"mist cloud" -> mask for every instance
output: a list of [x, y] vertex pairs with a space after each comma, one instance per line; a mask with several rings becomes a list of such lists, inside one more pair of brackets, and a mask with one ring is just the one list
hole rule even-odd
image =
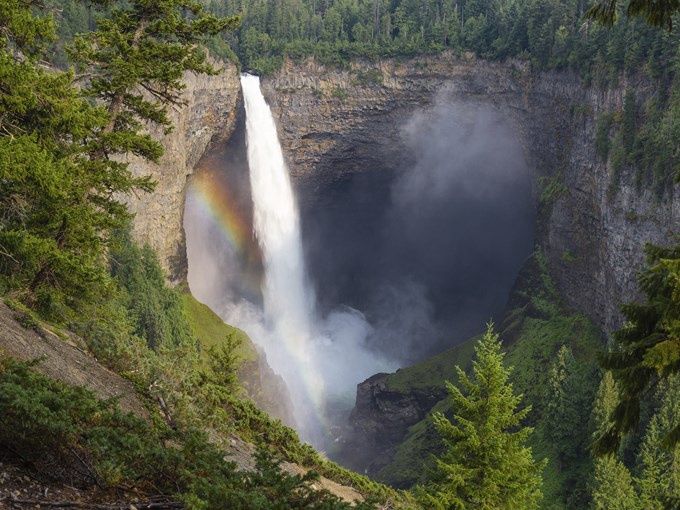
[[374, 328], [371, 338], [371, 348], [409, 363], [439, 351], [480, 331], [487, 320], [500, 314], [520, 265], [532, 249], [533, 211], [528, 170], [521, 147], [510, 125], [499, 112], [488, 106], [457, 102], [442, 93], [432, 107], [412, 115], [400, 129], [404, 145], [381, 150], [399, 150], [410, 163], [399, 169], [372, 169], [374, 174], [358, 175], [328, 192], [338, 204], [308, 213], [306, 224], [310, 233], [310, 260], [321, 297], [329, 288], [334, 299], [362, 309]]

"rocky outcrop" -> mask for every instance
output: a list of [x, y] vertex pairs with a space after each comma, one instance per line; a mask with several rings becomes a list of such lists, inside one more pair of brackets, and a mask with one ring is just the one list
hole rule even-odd
[[34, 369], [46, 376], [72, 386], [84, 386], [102, 400], [117, 399], [122, 410], [147, 418], [149, 413], [138, 396], [132, 383], [101, 365], [93, 356], [88, 353], [83, 341], [76, 336], [65, 332], [58, 334], [45, 326], [31, 322], [23, 312], [13, 310], [0, 300], [0, 358], [11, 358], [27, 362], [37, 361]]
[[182, 220], [183, 216], [185, 190], [188, 178], [201, 157], [212, 143], [229, 138], [235, 126], [237, 105], [240, 97], [239, 75], [236, 66], [230, 63], [214, 63], [221, 70], [219, 74], [212, 76], [187, 73], [184, 78], [185, 88], [182, 98], [186, 105], [170, 110], [170, 120], [174, 128], [168, 135], [157, 129], [152, 133], [163, 145], [165, 153], [157, 165], [131, 157], [131, 168], [136, 175], [150, 175], [157, 183], [155, 192], [147, 194], [137, 194], [128, 200], [129, 209], [135, 214], [133, 233], [138, 242], [149, 244], [157, 253], [163, 267], [173, 281], [179, 281], [186, 277], [186, 253]]
[[357, 386], [356, 404], [350, 416], [351, 432], [348, 440], [352, 448], [345, 448], [346, 457], [343, 461], [358, 470], [373, 474], [389, 462], [395, 446], [404, 438], [409, 428], [424, 419], [434, 405], [444, 397], [446, 392], [442, 386], [434, 387], [409, 388], [405, 391], [394, 386], [388, 381], [390, 374], [378, 373]]
[[260, 349], [256, 347], [256, 358], [242, 362], [238, 372], [238, 377], [247, 394], [255, 403], [258, 407], [273, 417], [279, 419], [288, 426], [294, 427], [296, 422], [293, 413], [293, 406], [288, 389], [284, 380], [280, 375], [274, 372], [267, 362], [266, 354]]

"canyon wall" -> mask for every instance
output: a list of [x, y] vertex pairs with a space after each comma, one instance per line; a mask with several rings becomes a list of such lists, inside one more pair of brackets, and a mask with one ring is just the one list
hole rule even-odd
[[280, 136], [302, 203], [323, 199], [323, 190], [352, 172], [390, 171], [412, 160], [402, 136], [402, 126], [413, 113], [441, 101], [484, 104], [497, 108], [516, 130], [533, 173], [533, 192], [538, 213], [537, 243], [548, 259], [549, 267], [568, 305], [586, 315], [608, 333], [621, 324], [620, 304], [637, 296], [636, 273], [642, 265], [644, 242], [666, 243], [671, 232], [680, 230], [680, 189], [677, 185], [660, 198], [650, 190], [635, 187], [635, 169], [624, 170], [617, 184], [612, 184], [612, 167], [597, 156], [594, 143], [596, 122], [600, 114], [622, 110], [624, 91], [633, 86], [640, 104], [654, 91], [644, 82], [622, 81], [619, 87], [605, 91], [583, 85], [578, 77], [565, 72], [534, 73], [525, 62], [488, 63], [467, 55], [462, 58], [447, 53], [408, 60], [387, 60], [379, 63], [357, 62], [344, 69], [328, 68], [310, 59], [302, 63], [287, 62], [277, 74], [263, 81], [264, 92], [278, 120]]
[[[641, 103], [652, 91], [645, 83], [625, 82], [609, 91], [583, 86], [578, 78], [565, 72], [533, 73], [525, 62], [492, 63], [446, 53], [407, 60], [387, 60], [377, 63], [357, 62], [345, 69], [329, 68], [310, 60], [300, 63], [287, 62], [276, 75], [263, 79], [263, 90], [278, 121], [280, 138], [302, 202], [323, 199], [323, 190], [352, 172], [391, 171], [413, 160], [403, 140], [401, 126], [415, 112], [441, 101], [487, 104], [497, 108], [516, 129], [533, 172], [535, 201], [539, 212], [536, 239], [548, 258], [550, 269], [569, 305], [590, 317], [607, 332], [620, 324], [619, 304], [636, 296], [635, 274], [643, 262], [642, 246], [646, 242], [664, 243], [680, 223], [680, 191], [677, 186], [660, 199], [649, 189], [636, 189], [634, 172], [625, 170], [612, 190], [612, 169], [595, 154], [595, 125], [600, 114], [622, 109], [624, 90], [634, 86]], [[175, 128], [170, 134], [156, 133], [167, 150], [158, 165], [131, 159], [131, 167], [136, 174], [149, 174], [158, 182], [155, 192], [130, 197], [129, 204], [136, 217], [132, 228], [137, 240], [154, 248], [173, 281], [179, 281], [187, 274], [182, 219], [187, 178], [211, 144], [228, 138], [233, 132], [240, 92], [237, 68], [232, 64], [219, 64], [223, 71], [215, 76], [186, 75], [185, 106], [172, 110], [171, 118]]]
[[[659, 197], [650, 186], [636, 185], [636, 168], [624, 168], [616, 178], [612, 166], [598, 155], [594, 144], [599, 115], [622, 111], [626, 90], [633, 89], [641, 106], [655, 91], [647, 82], [623, 79], [618, 86], [607, 91], [584, 85], [578, 77], [567, 72], [533, 72], [525, 62], [512, 61], [501, 64], [445, 54], [409, 60], [389, 60], [378, 63], [357, 62], [345, 69], [329, 69], [311, 60], [297, 64], [288, 62], [280, 72], [264, 82], [265, 92], [277, 116], [282, 143], [304, 207], [314, 201], [324, 201], [324, 194], [349, 173], [375, 171], [390, 172], [413, 161], [401, 130], [413, 113], [441, 102], [476, 104], [495, 107], [515, 130], [532, 173], [534, 203], [537, 211], [535, 246], [544, 254], [547, 267], [567, 308], [584, 314], [607, 334], [621, 325], [620, 304], [639, 297], [636, 276], [644, 261], [644, 243], [667, 244], [680, 229], [680, 188], [676, 185]], [[358, 386], [356, 405], [351, 417], [349, 462], [354, 468], [385, 476], [381, 469], [391, 463], [400, 442], [418, 443], [430, 429], [414, 427], [444, 395], [441, 385], [392, 387], [398, 375], [377, 374]], [[443, 352], [442, 359], [450, 360], [452, 354]], [[435, 362], [437, 357], [427, 361], [428, 368]], [[440, 367], [444, 374], [451, 367]]]
[[[360, 172], [391, 172], [414, 161], [401, 130], [411, 115], [443, 101], [490, 106], [500, 112], [516, 131], [532, 173], [534, 203], [537, 210], [536, 243], [568, 308], [584, 314], [607, 334], [621, 325], [620, 304], [638, 297], [636, 274], [643, 264], [645, 242], [668, 244], [671, 234], [680, 231], [680, 188], [677, 184], [659, 197], [649, 186], [636, 186], [636, 168], [625, 168], [615, 180], [612, 166], [597, 155], [594, 142], [597, 122], [601, 114], [622, 111], [626, 89], [634, 89], [640, 105], [655, 91], [647, 82], [623, 79], [618, 86], [605, 91], [585, 85], [569, 72], [533, 72], [526, 62], [488, 63], [467, 55], [461, 57], [446, 53], [434, 56], [377, 62], [355, 62], [342, 69], [323, 66], [311, 59], [297, 64], [288, 60], [279, 72], [262, 80], [262, 88], [278, 122], [279, 133], [302, 208], [329, 200], [329, 190], [352, 174]], [[176, 131], [162, 137], [167, 152], [159, 165], [133, 163], [136, 173], [151, 173], [159, 183], [155, 193], [130, 200], [136, 216], [134, 227], [136, 238], [156, 249], [174, 281], [179, 281], [187, 274], [182, 218], [187, 177], [211, 143], [228, 138], [234, 127], [240, 95], [237, 69], [228, 65], [222, 74], [212, 77], [187, 77], [186, 107], [173, 113]], [[367, 430], [377, 423], [376, 436], [389, 424], [388, 440], [381, 451], [371, 450], [372, 437], [365, 437], [368, 456], [386, 455], [382, 463], [389, 462], [390, 448], [402, 441], [409, 426], [424, 417], [441, 395], [430, 392], [425, 400], [408, 388], [398, 394], [389, 391], [381, 374], [360, 385], [353, 420]]]
[[158, 165], [130, 157], [130, 167], [136, 175], [149, 175], [158, 183], [153, 193], [139, 193], [128, 199], [128, 204], [135, 217], [133, 224], [133, 235], [140, 244], [149, 244], [157, 253], [164, 269], [170, 276], [171, 281], [178, 282], [186, 277], [186, 250], [184, 245], [183, 216], [185, 192], [188, 177], [210, 145], [229, 138], [234, 129], [237, 106], [240, 99], [240, 88], [238, 71], [235, 65], [230, 63], [214, 63], [215, 67], [220, 70], [219, 74], [212, 76], [187, 73], [184, 78], [185, 88], [181, 97], [186, 105], [171, 108], [169, 117], [174, 129], [166, 135], [161, 128], [151, 132], [164, 146], [165, 152]]

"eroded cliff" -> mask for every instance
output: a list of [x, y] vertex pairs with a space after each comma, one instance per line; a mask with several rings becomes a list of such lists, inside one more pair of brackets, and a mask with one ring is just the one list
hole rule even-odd
[[634, 86], [641, 104], [654, 90], [648, 83], [623, 80], [616, 89], [602, 90], [582, 84], [578, 77], [566, 72], [534, 73], [525, 62], [490, 63], [467, 56], [462, 58], [447, 53], [408, 60], [388, 60], [378, 63], [358, 62], [343, 70], [327, 68], [311, 60], [297, 64], [289, 62], [274, 76], [264, 80], [263, 89], [278, 119], [281, 140], [303, 202], [318, 200], [324, 189], [350, 172], [389, 171], [408, 163], [413, 157], [403, 140], [402, 126], [412, 113], [442, 101], [492, 105], [516, 129], [532, 172], [534, 201], [539, 213], [537, 220], [537, 244], [547, 257], [549, 269], [569, 306], [584, 313], [608, 333], [621, 324], [620, 304], [637, 296], [636, 274], [642, 264], [644, 243], [667, 243], [671, 232], [680, 228], [680, 188], [668, 189], [661, 198], [652, 191], [635, 185], [635, 169], [626, 169], [613, 181], [613, 169], [596, 154], [594, 139], [597, 120], [601, 114], [622, 110], [625, 91]]
[[[640, 105], [655, 92], [653, 86], [643, 81], [623, 78], [615, 89], [603, 90], [583, 84], [578, 77], [566, 72], [534, 72], [524, 62], [489, 63], [472, 58], [446, 54], [409, 60], [389, 60], [378, 63], [356, 62], [346, 69], [329, 69], [311, 60], [296, 64], [287, 62], [282, 71], [264, 82], [264, 90], [278, 119], [281, 139], [299, 190], [302, 207], [319, 200], [340, 180], [355, 172], [389, 172], [414, 162], [401, 128], [414, 111], [426, 109], [439, 101], [492, 106], [511, 124], [519, 139], [532, 172], [533, 198], [537, 213], [535, 243], [548, 275], [553, 279], [566, 313], [583, 314], [607, 335], [621, 325], [620, 304], [638, 297], [636, 276], [644, 261], [644, 243], [666, 244], [680, 229], [680, 187], [667, 188], [662, 195], [636, 183], [636, 168], [628, 167], [617, 174], [610, 163], [597, 155], [595, 143], [597, 120], [604, 114], [622, 111], [626, 91], [634, 88]], [[419, 443], [429, 432], [421, 421], [444, 395], [441, 380], [427, 386], [398, 375], [377, 374], [359, 385], [351, 420], [355, 437], [350, 449], [364, 453], [349, 460], [354, 467], [403, 484], [410, 478], [395, 474], [400, 454], [408, 450], [411, 456], [419, 447], [396, 448], [404, 441]], [[436, 373], [451, 379], [454, 367], [442, 366]], [[515, 339], [520, 328], [507, 328], [508, 338]], [[516, 310], [509, 305], [506, 316], [509, 321]], [[444, 356], [449, 365], [457, 356]], [[419, 374], [432, 383], [430, 374]], [[590, 333], [587, 338], [596, 339], [598, 334]], [[434, 359], [425, 364], [430, 370]]]
[[[584, 314], [607, 334], [621, 325], [620, 304], [637, 297], [636, 273], [642, 267], [644, 243], [668, 243], [671, 233], [680, 230], [680, 188], [666, 189], [662, 196], [645, 187], [636, 185], [636, 168], [626, 168], [616, 177], [611, 164], [598, 156], [595, 145], [596, 126], [601, 114], [622, 111], [626, 89], [635, 89], [640, 105], [655, 92], [650, 84], [630, 78], [622, 79], [617, 87], [605, 90], [586, 85], [569, 72], [535, 72], [524, 62], [487, 63], [469, 55], [461, 57], [446, 53], [414, 59], [356, 62], [343, 69], [325, 67], [312, 60], [296, 63], [288, 61], [276, 75], [262, 79], [263, 91], [278, 121], [279, 133], [302, 208], [324, 199], [329, 190], [349, 174], [364, 172], [391, 172], [414, 161], [401, 129], [406, 118], [441, 101], [483, 105], [495, 108], [516, 132], [532, 172], [533, 198], [537, 213], [536, 245], [567, 309]], [[181, 219], [186, 178], [213, 138], [228, 136], [233, 127], [239, 94], [236, 69], [228, 69], [222, 76], [189, 80], [187, 108], [176, 113], [179, 128], [166, 139], [168, 151], [161, 165], [138, 169], [152, 172], [160, 183], [155, 194], [133, 201], [137, 237], [157, 249], [174, 278], [181, 278], [186, 270]], [[441, 397], [439, 390], [425, 398], [405, 386], [397, 392], [378, 375], [360, 386], [353, 420], [365, 434], [366, 453], [382, 456], [383, 466], [411, 425], [418, 422]], [[389, 432], [378, 446], [376, 424], [389, 424]]]
[[214, 63], [220, 72], [213, 76], [188, 74], [184, 77], [185, 89], [182, 96], [185, 105], [171, 109], [170, 121], [174, 128], [168, 135], [157, 129], [152, 133], [163, 145], [165, 152], [158, 164], [144, 162], [138, 159], [130, 159], [131, 167], [136, 175], [150, 175], [157, 183], [154, 193], [141, 193], [129, 198], [128, 204], [135, 217], [133, 224], [133, 233], [138, 242], [150, 245], [157, 253], [163, 267], [175, 283], [186, 277], [187, 264], [182, 220], [187, 179], [200, 159], [211, 144], [230, 137], [236, 121], [236, 110], [240, 95], [240, 89], [238, 71], [235, 65], [230, 63]]

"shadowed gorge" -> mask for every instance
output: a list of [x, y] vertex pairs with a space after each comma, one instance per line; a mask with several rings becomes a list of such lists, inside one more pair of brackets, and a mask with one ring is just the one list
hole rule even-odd
[[302, 186], [303, 224], [313, 277], [322, 303], [343, 303], [362, 310], [376, 330], [372, 345], [383, 353], [397, 354], [402, 362], [414, 361], [476, 334], [488, 320], [499, 317], [522, 261], [531, 253], [534, 224], [530, 174], [520, 145], [500, 113], [488, 107], [451, 101], [442, 95], [434, 106], [418, 111], [396, 128], [401, 136], [400, 143], [378, 149], [402, 155], [404, 163], [398, 167], [380, 167], [374, 160], [362, 161], [360, 152], [351, 162], [362, 170], [347, 173], [340, 162], [334, 164], [342, 178], [313, 191]]

